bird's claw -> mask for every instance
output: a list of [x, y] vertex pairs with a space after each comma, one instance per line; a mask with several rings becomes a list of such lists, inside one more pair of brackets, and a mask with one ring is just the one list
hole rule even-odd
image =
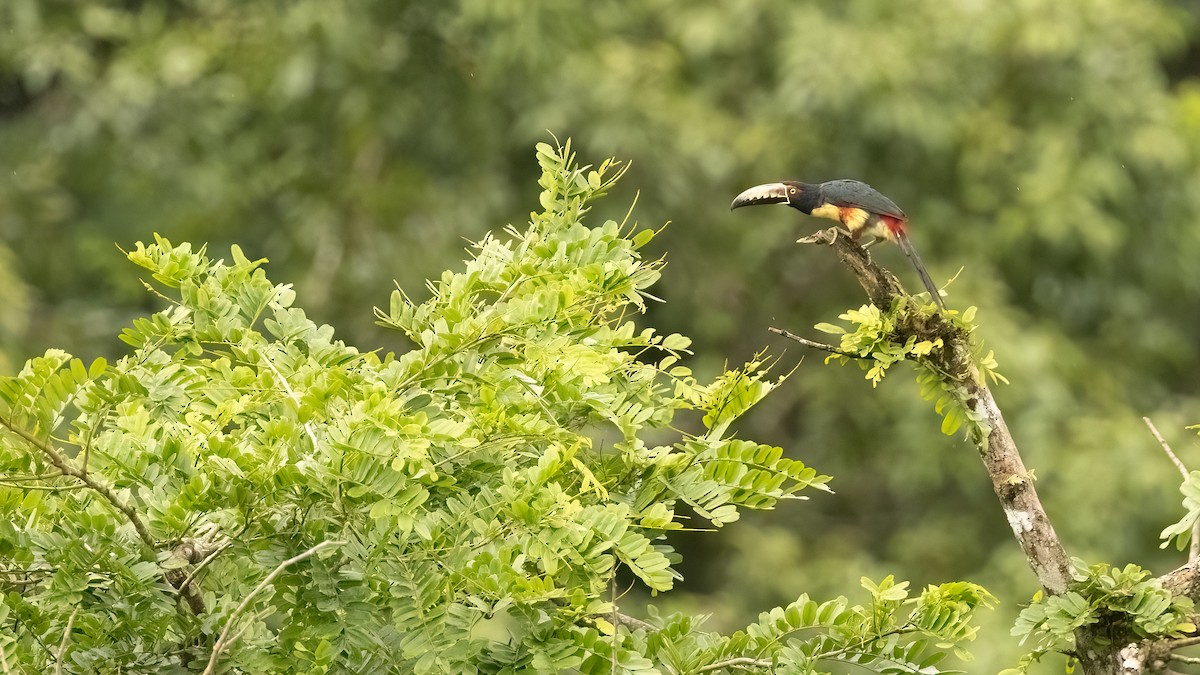
[[797, 240], [797, 243], [806, 244], [830, 244], [835, 241], [841, 229], [835, 226], [818, 231], [812, 234]]

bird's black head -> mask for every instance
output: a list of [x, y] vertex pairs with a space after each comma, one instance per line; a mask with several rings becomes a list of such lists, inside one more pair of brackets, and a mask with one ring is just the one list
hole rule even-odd
[[731, 210], [739, 207], [767, 204], [786, 204], [807, 214], [811, 213], [812, 209], [820, 205], [820, 194], [818, 186], [796, 181], [783, 181], [774, 183], [763, 184], [745, 190], [735, 198], [731, 205]]

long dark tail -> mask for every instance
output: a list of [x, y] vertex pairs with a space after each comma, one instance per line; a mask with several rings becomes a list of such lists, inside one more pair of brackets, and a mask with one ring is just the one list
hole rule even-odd
[[920, 257], [903, 230], [896, 233], [897, 238], [897, 242], [915, 267], [925, 287], [929, 292], [931, 296], [941, 309], [945, 310], [946, 308], [938, 289], [933, 280], [927, 271]]

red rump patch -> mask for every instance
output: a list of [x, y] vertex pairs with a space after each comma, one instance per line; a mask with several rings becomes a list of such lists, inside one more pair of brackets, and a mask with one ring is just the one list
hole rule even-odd
[[879, 216], [890, 233], [894, 236], [905, 233], [906, 229], [905, 221], [901, 219], [886, 215], [881, 215]]

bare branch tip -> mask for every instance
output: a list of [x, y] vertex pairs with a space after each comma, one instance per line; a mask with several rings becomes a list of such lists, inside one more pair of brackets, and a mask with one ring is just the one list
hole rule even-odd
[[[1142, 420], [1147, 426], [1164, 452], [1179, 471], [1185, 482], [1189, 477], [1190, 473], [1187, 467], [1173, 451], [1167, 441], [1148, 416], [1143, 416]], [[1194, 563], [1200, 559], [1200, 520], [1193, 525], [1189, 550], [1189, 563]]]
[[1144, 416], [1142, 419], [1151, 432], [1155, 439], [1159, 442], [1160, 446], [1172, 462], [1179, 470], [1183, 477], [1186, 479], [1190, 473], [1186, 466], [1173, 451], [1167, 441], [1148, 416]]
[[805, 346], [834, 354], [840, 356], [851, 358], [862, 358], [860, 355], [845, 351], [837, 347], [808, 339], [777, 327], [769, 327], [768, 331], [799, 343]]

